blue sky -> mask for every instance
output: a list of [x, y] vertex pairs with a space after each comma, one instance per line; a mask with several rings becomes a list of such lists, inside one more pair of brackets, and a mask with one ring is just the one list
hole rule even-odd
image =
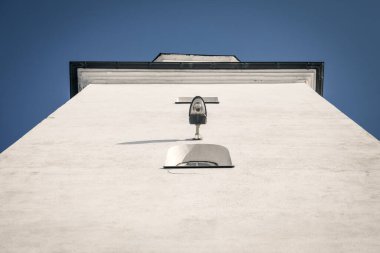
[[308, 1], [272, 0], [253, 1], [124, 1], [8, 1], [0, 0], [0, 25], [1, 31], [0, 54], [0, 152], [5, 149], [69, 99], [69, 61], [75, 60], [84, 61], [150, 61], [160, 52], [194, 53], [201, 54], [233, 54], [243, 61], [325, 61], [324, 97], [374, 136], [380, 139], [380, 85], [377, 76], [378, 71], [380, 36], [380, 1]]

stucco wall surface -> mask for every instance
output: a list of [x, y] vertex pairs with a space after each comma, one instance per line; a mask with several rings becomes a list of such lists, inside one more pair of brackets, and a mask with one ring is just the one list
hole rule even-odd
[[[113, 85], [91, 84], [0, 155], [0, 252], [92, 252], [300, 252], [380, 252], [380, 143], [302, 82], [289, 84], [143, 84]], [[173, 103], [177, 96], [218, 96], [221, 104], [208, 106], [208, 124], [201, 127], [202, 143], [219, 144], [229, 148], [235, 169], [204, 169], [170, 170], [162, 169], [167, 149], [174, 145], [192, 143], [195, 127], [188, 124], [188, 105], [177, 105]]]

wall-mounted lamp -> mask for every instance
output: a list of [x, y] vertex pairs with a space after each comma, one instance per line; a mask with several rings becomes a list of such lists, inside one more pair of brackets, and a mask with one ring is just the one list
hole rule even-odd
[[188, 97], [180, 97], [176, 99], [175, 103], [178, 104], [190, 104], [189, 113], [189, 123], [191, 124], [195, 124], [196, 126], [196, 130], [194, 140], [200, 140], [203, 138], [200, 136], [199, 129], [201, 124], [206, 124], [207, 122], [207, 114], [206, 103], [220, 104], [217, 97], [206, 97], [202, 98], [201, 96], [195, 96], [194, 98]]

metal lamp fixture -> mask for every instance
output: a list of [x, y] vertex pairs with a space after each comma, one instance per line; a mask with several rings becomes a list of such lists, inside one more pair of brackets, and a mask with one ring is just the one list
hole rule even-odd
[[200, 126], [202, 124], [206, 124], [207, 122], [207, 114], [206, 103], [219, 104], [218, 98], [216, 97], [207, 97], [195, 96], [194, 98], [188, 97], [181, 97], [177, 98], [175, 103], [178, 104], [190, 104], [189, 113], [189, 123], [192, 124], [196, 125], [196, 130], [194, 140], [201, 140], [202, 138], [199, 132]]

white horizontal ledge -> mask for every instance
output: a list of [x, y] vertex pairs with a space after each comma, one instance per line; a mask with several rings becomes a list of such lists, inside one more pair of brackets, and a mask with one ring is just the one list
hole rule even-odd
[[312, 88], [316, 91], [316, 71], [313, 69], [289, 69], [291, 70], [284, 69], [248, 70], [186, 70], [170, 69], [166, 70], [146, 69], [142, 70], [132, 69], [86, 69], [78, 68], [78, 89], [81, 90], [90, 84], [198, 84], [225, 84], [229, 83], [248, 84], [296, 83], [304, 83]]

